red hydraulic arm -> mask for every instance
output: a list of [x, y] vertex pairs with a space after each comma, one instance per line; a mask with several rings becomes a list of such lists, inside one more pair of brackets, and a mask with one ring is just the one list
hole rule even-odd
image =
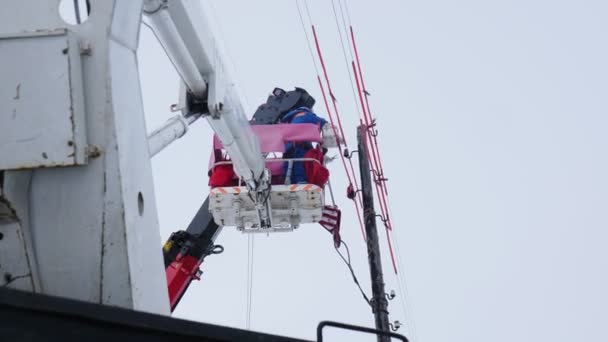
[[163, 247], [163, 251], [170, 302], [171, 311], [173, 311], [181, 299], [193, 279], [199, 280], [202, 272], [199, 268], [205, 257], [212, 254], [218, 254], [223, 252], [223, 247], [219, 245], [215, 245], [214, 242], [221, 229], [214, 221], [212, 216], [209, 212], [209, 199], [207, 198], [191, 222], [186, 231], [179, 231], [172, 234]]

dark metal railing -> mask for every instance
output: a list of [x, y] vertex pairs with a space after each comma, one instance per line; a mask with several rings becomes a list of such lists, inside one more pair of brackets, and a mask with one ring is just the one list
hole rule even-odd
[[393, 338], [400, 340], [404, 342], [409, 342], [407, 338], [404, 336], [393, 332], [383, 331], [371, 328], [330, 321], [323, 321], [318, 324], [317, 330], [317, 342], [323, 342], [323, 329], [326, 327], [333, 327], [342, 329], [362, 332], [371, 334], [375, 334], [377, 336], [381, 336]]

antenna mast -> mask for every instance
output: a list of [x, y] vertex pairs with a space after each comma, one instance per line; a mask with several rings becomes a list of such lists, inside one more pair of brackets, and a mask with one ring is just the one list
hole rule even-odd
[[[378, 330], [389, 332], [388, 305], [388, 301], [386, 297], [382, 268], [381, 259], [376, 222], [376, 214], [374, 208], [374, 203], [367, 147], [364, 134], [367, 126], [362, 125], [357, 128], [357, 139], [358, 145], [362, 195], [365, 229], [367, 238], [366, 240], [370, 270], [372, 293], [371, 305], [375, 318], [375, 325]], [[386, 336], [378, 336], [378, 342], [390, 342], [390, 337]]]

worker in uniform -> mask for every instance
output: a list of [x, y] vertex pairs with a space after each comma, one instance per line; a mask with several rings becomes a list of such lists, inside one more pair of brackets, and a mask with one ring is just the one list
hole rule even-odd
[[[300, 124], [306, 123], [318, 125], [320, 129], [328, 122], [314, 113], [307, 107], [299, 107], [285, 114], [281, 119], [281, 123]], [[311, 152], [314, 152], [312, 142], [288, 142], [285, 147], [284, 158], [306, 158], [311, 156]], [[291, 184], [297, 184], [308, 183], [312, 181], [307, 176], [307, 169], [304, 162], [293, 162], [291, 173]], [[287, 175], [288, 163], [285, 164], [285, 175]], [[308, 174], [311, 175], [310, 167], [308, 167]], [[309, 162], [308, 164], [313, 164]]]

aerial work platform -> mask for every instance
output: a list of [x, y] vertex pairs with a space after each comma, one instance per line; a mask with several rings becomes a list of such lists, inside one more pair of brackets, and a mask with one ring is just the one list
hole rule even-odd
[[276, 185], [271, 188], [269, 200], [271, 205], [273, 227], [266, 229], [258, 229], [255, 223], [257, 219], [257, 212], [254, 204], [250, 197], [246, 187], [220, 187], [212, 188], [210, 195], [211, 200], [210, 205], [216, 223], [223, 226], [236, 226], [239, 230], [264, 232], [291, 231], [302, 223], [308, 223], [319, 222], [322, 217], [322, 210], [324, 206], [324, 189], [314, 184], [295, 184], [293, 185]]
[[[260, 144], [265, 160], [265, 166], [271, 176], [271, 187], [267, 197], [270, 203], [272, 227], [260, 229], [258, 223], [256, 204], [246, 188], [231, 170], [233, 165], [219, 140], [215, 137], [209, 170], [211, 190], [209, 207], [216, 223], [223, 226], [234, 226], [243, 231], [254, 232], [290, 231], [304, 223], [319, 222], [322, 218], [322, 212], [325, 205], [324, 188], [326, 181], [321, 177], [315, 177], [315, 172], [327, 173], [324, 163], [322, 150], [324, 146], [320, 128], [313, 124], [278, 124], [274, 125], [255, 125], [251, 127]], [[298, 158], [285, 158], [286, 144], [312, 143], [314, 157]], [[296, 163], [302, 163], [307, 172], [308, 183], [291, 184], [291, 176]]]

